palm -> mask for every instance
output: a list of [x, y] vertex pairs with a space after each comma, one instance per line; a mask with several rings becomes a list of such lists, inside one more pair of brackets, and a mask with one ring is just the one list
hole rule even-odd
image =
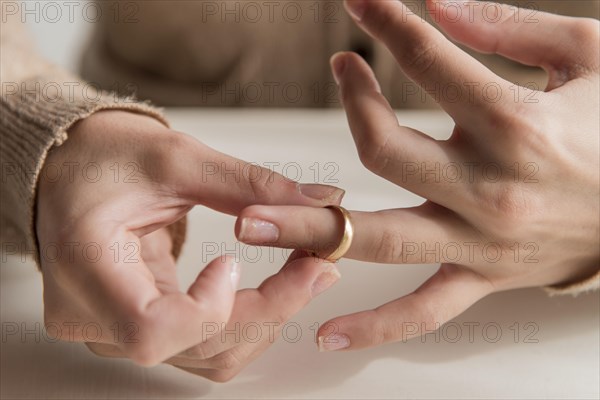
[[163, 294], [178, 292], [180, 291], [179, 285], [177, 279], [176, 263], [171, 253], [172, 242], [169, 238], [169, 234], [166, 228], [162, 228], [157, 231], [140, 238], [141, 256], [147, 268], [153, 275], [156, 288]]

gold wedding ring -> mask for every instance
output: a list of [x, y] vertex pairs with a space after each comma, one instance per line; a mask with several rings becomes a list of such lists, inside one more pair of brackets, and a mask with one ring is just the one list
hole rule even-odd
[[344, 208], [340, 206], [335, 205], [331, 205], [324, 208], [336, 210], [340, 212], [343, 218], [344, 224], [344, 232], [341, 240], [338, 246], [331, 254], [323, 258], [326, 260], [332, 262], [336, 262], [346, 254], [350, 247], [352, 243], [354, 234], [354, 227], [351, 218], [350, 213]]

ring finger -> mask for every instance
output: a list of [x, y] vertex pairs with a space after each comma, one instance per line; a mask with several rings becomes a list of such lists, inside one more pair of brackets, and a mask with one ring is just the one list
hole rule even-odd
[[[478, 240], [478, 234], [463, 219], [453, 212], [430, 202], [414, 208], [388, 210], [376, 212], [350, 212], [354, 228], [354, 237], [350, 248], [344, 257], [358, 260], [391, 264], [423, 264], [448, 262], [457, 263], [468, 263], [468, 252], [463, 251], [466, 245]], [[332, 209], [295, 206], [252, 206], [243, 210], [236, 223], [236, 235], [240, 241], [250, 244], [309, 250], [324, 258], [333, 252], [340, 243], [344, 233], [344, 225], [339, 211]]]

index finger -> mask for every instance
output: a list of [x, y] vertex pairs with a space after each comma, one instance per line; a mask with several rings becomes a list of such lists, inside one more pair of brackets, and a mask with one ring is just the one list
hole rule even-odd
[[253, 204], [293, 204], [319, 207], [331, 204], [339, 204], [345, 192], [337, 187], [313, 183], [303, 184], [293, 181], [272, 170], [253, 163], [246, 162], [213, 149], [193, 139], [186, 138], [186, 146], [182, 146], [176, 157], [171, 161], [174, 166], [172, 173], [163, 179], [178, 195], [194, 204], [201, 204], [220, 212], [235, 215], [244, 208]]
[[[501, 103], [491, 103], [483, 88], [493, 83], [495, 89], [507, 93], [509, 84], [448, 40], [438, 31], [400, 2], [395, 0], [346, 0], [344, 4], [349, 12], [362, 29], [374, 37], [382, 41], [394, 55], [403, 71], [414, 81], [422, 87], [461, 125], [470, 125], [475, 118], [485, 121], [490, 112], [496, 112]], [[464, 107], [467, 105], [480, 107], [479, 112], [474, 114], [471, 107]]]

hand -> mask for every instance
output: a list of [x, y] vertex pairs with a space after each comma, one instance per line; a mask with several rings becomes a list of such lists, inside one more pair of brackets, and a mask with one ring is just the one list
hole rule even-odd
[[[205, 323], [213, 323], [220, 327], [231, 318], [240, 266], [229, 258], [217, 258], [205, 268], [186, 292], [181, 292], [177, 283], [175, 262], [168, 227], [180, 220], [197, 203], [234, 216], [250, 204], [299, 204], [316, 207], [339, 202], [343, 192], [336, 188], [318, 185], [299, 185], [267, 170], [258, 168], [220, 153], [185, 135], [168, 129], [152, 118], [122, 111], [102, 111], [82, 120], [71, 129], [69, 139], [61, 146], [52, 150], [46, 161], [39, 181], [36, 226], [44, 288], [45, 322], [49, 334], [64, 340], [91, 342], [114, 346], [125, 356], [142, 365], [154, 365], [200, 344]], [[235, 170], [247, 172], [232, 175]]]
[[[232, 314], [224, 329], [215, 323], [206, 323], [201, 343], [173, 357], [165, 362], [184, 370], [217, 382], [226, 382], [236, 376], [242, 369], [259, 356], [279, 337], [282, 329], [292, 316], [302, 309], [315, 297], [329, 288], [339, 280], [340, 274], [334, 265], [296, 251], [290, 257], [280, 272], [267, 279], [256, 289], [241, 290], [237, 293]], [[96, 354], [109, 357], [124, 357], [117, 346], [99, 343], [88, 343], [88, 347]]]
[[[486, 69], [397, 1], [354, 1], [346, 3], [363, 29], [386, 44], [407, 74], [425, 89], [441, 88], [439, 92], [430, 92], [457, 123], [449, 141], [436, 141], [420, 132], [399, 125], [368, 65], [354, 53], [338, 54], [332, 60], [332, 67], [341, 88], [341, 96], [362, 163], [374, 173], [427, 199], [423, 205], [414, 208], [387, 210], [373, 213], [353, 212], [355, 239], [346, 257], [382, 263], [442, 263], [439, 271], [413, 293], [372, 310], [339, 317], [324, 324], [319, 334], [323, 336], [334, 329], [338, 334], [320, 339], [322, 350], [358, 349], [413, 337], [435, 329], [492, 292], [528, 287], [569, 284], [590, 277], [598, 271], [600, 257], [599, 242], [599, 76], [598, 21], [537, 13], [538, 23], [515, 22], [513, 7], [496, 5], [504, 17], [500, 23], [489, 23], [481, 16], [482, 3], [469, 2], [475, 11], [470, 15], [464, 7], [461, 19], [455, 20], [456, 14], [440, 13], [441, 3], [428, 1], [428, 9], [440, 16], [439, 24], [448, 35], [479, 51], [497, 53], [523, 63], [544, 67], [550, 78], [545, 92], [520, 87], [514, 101], [515, 86]], [[240, 213], [237, 230], [240, 241], [256, 244], [266, 243], [254, 232], [247, 232], [240, 222], [247, 218], [264, 221], [280, 232], [273, 245], [313, 249], [323, 255], [332, 249], [321, 244], [339, 243], [342, 232], [336, 211], [296, 206], [252, 206]], [[449, 86], [465, 88], [476, 83], [473, 95], [448, 98], [440, 94]], [[490, 95], [482, 90], [486, 83], [495, 83], [503, 98], [492, 103]]]

